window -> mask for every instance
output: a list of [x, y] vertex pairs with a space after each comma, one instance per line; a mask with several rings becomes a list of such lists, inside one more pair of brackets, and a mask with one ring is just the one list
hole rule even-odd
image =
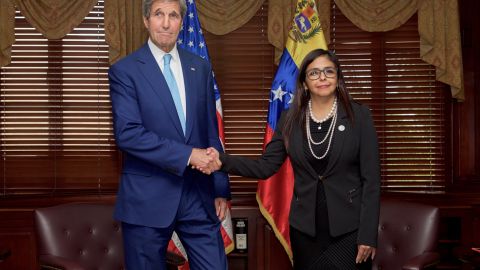
[[[267, 35], [268, 19], [268, 9], [266, 1], [251, 20], [238, 29], [228, 34], [219, 36], [204, 31], [205, 37], [215, 74], [221, 92], [224, 121], [224, 128], [226, 140], [225, 147], [227, 152], [232, 154], [255, 157], [262, 153], [264, 136], [269, 102], [270, 89], [274, 73], [274, 56], [273, 47], [269, 44]], [[251, 192], [256, 192], [256, 180], [235, 176], [230, 177], [232, 190], [237, 191], [247, 190]]]
[[108, 68], [108, 46], [104, 41], [103, 8], [103, 0], [99, 2], [79, 26], [61, 40], [48, 40], [35, 30], [17, 10], [15, 20], [15, 35], [16, 41], [12, 49], [12, 63], [0, 70], [1, 82], [0, 86], [1, 102], [0, 112], [1, 148], [0, 175], [2, 184], [1, 191], [3, 195], [40, 193], [48, 193], [58, 190], [78, 190], [100, 192], [117, 188], [119, 163], [118, 155], [113, 141], [107, 72]]
[[382, 189], [386, 191], [432, 193], [443, 193], [448, 175], [446, 169], [448, 162], [448, 122], [450, 94], [445, 85], [435, 80], [435, 68], [420, 59], [419, 50], [420, 43], [417, 27], [417, 15], [412, 16], [407, 23], [396, 29], [386, 32], [368, 32], [361, 30], [348, 20], [334, 4], [332, 11], [331, 43], [330, 48], [336, 51], [344, 71], [348, 89], [355, 99], [370, 106], [372, 111], [379, 140], [382, 169]]

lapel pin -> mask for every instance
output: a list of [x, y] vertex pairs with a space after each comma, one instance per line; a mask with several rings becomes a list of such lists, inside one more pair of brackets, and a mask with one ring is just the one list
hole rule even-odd
[[189, 68], [193, 71], [195, 71], [195, 68], [193, 67]]
[[343, 125], [339, 125], [338, 128], [339, 131], [344, 131], [345, 130], [345, 126]]

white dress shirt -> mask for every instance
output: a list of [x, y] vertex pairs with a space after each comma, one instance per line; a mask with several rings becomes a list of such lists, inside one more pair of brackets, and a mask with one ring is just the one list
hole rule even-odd
[[[169, 53], [173, 56], [170, 62], [170, 66], [178, 88], [183, 110], [185, 117], [187, 116], [186, 111], [186, 99], [185, 86], [182, 67], [181, 62], [177, 48], [176, 43], [174, 47]], [[149, 39], [148, 41], [148, 45], [156, 61], [162, 72], [163, 72], [164, 61], [163, 60], [164, 55], [168, 53], [163, 51], [159, 48]]]

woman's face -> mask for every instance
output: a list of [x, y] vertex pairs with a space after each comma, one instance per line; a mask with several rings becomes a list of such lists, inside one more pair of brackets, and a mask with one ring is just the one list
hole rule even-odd
[[328, 56], [324, 55], [318, 57], [311, 63], [307, 66], [306, 71], [306, 76], [304, 84], [304, 87], [307, 87], [310, 92], [312, 98], [319, 97], [327, 98], [334, 96], [337, 84], [338, 76], [337, 68], [333, 62], [329, 60]]

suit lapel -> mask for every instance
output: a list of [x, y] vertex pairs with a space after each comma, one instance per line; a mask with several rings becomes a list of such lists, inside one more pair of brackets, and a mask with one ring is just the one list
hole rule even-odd
[[167, 113], [172, 121], [176, 130], [183, 136], [183, 131], [181, 125], [175, 106], [174, 102], [165, 79], [156, 61], [147, 44], [145, 44], [139, 51], [139, 57], [137, 58], [137, 62], [141, 71], [144, 76], [146, 81], [148, 81], [159, 100], [163, 105], [166, 109]]
[[296, 123], [296, 125], [293, 130], [292, 133], [291, 143], [291, 147], [289, 147], [289, 150], [294, 157], [302, 164], [313, 177], [315, 179], [319, 178], [318, 177], [318, 176], [314, 169], [310, 164], [307, 159], [305, 153], [304, 144], [304, 140], [306, 140], [306, 136], [304, 136], [304, 132], [302, 129], [302, 124], [300, 123]]
[[198, 67], [194, 66], [190, 55], [189, 55], [182, 49], [178, 48], [179, 55], [181, 60], [184, 80], [185, 87], [186, 103], [186, 128], [185, 137], [187, 142], [192, 133], [192, 129], [194, 125], [194, 121], [196, 120], [195, 114], [197, 110], [196, 106], [198, 102], [197, 93], [196, 89], [201, 87], [195, 87], [199, 83], [207, 83], [205, 82], [198, 82], [196, 79], [197, 77], [195, 73], [198, 72]]

